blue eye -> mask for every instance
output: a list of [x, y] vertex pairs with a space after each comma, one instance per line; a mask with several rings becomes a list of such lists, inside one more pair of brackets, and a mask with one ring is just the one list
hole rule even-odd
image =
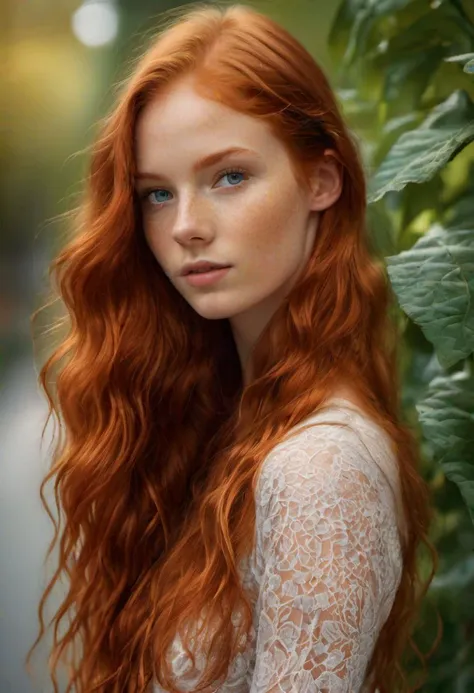
[[[225, 172], [220, 176], [219, 180], [222, 178], [228, 177], [229, 178], [233, 176], [243, 176], [244, 172], [240, 170], [230, 170]], [[239, 183], [243, 181], [237, 181], [233, 181], [238, 184]], [[234, 187], [236, 186], [232, 186], [230, 187]]]
[[[148, 190], [143, 193], [142, 198], [148, 200], [152, 206], [158, 206], [170, 200], [164, 196], [170, 195], [170, 192], [165, 189], [151, 189], [153, 190]], [[237, 168], [229, 169], [219, 172], [216, 182], [220, 181], [222, 179], [227, 177], [229, 181], [231, 176], [243, 177], [247, 181], [245, 170]], [[236, 180], [234, 178], [233, 182], [229, 185], [222, 187], [238, 187], [244, 180]], [[153, 200], [153, 196], [157, 195]]]
[[[161, 189], [156, 189], [158, 190], [149, 191], [151, 192], [147, 193], [147, 197], [150, 197], [155, 194], [161, 194], [166, 193], [164, 194], [169, 194], [169, 192], [165, 190]], [[167, 201], [167, 199], [157, 199], [153, 202], [152, 200], [152, 204], [160, 204]]]

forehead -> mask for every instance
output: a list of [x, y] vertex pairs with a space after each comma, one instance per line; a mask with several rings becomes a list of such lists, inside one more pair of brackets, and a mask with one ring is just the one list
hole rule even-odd
[[199, 94], [190, 81], [183, 81], [157, 96], [145, 106], [136, 123], [135, 142], [137, 157], [145, 164], [150, 161], [154, 150], [159, 149], [166, 163], [166, 153], [178, 150], [191, 155], [195, 152], [201, 154], [205, 150], [225, 148], [231, 139], [233, 144], [256, 149], [262, 153], [274, 151], [277, 142], [268, 124], [261, 120], [235, 110], [225, 105], [204, 97]]

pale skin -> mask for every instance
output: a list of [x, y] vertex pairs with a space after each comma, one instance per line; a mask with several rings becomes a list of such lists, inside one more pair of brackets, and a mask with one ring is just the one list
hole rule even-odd
[[[329, 150], [314, 165], [309, 189], [304, 189], [296, 179], [285, 147], [264, 122], [198, 95], [191, 78], [185, 78], [148, 104], [139, 116], [136, 129], [135, 150], [137, 173], [147, 175], [136, 179], [136, 190], [140, 197], [145, 237], [154, 256], [175, 287], [196, 312], [206, 319], [229, 319], [242, 367], [245, 386], [251, 381], [249, 353], [263, 329], [292, 287], [309, 259], [318, 228], [320, 212], [334, 204], [341, 194], [342, 177], [339, 165]], [[206, 287], [193, 287], [179, 274], [184, 264], [203, 259], [233, 266], [219, 282]], [[230, 154], [198, 171], [193, 167], [205, 157], [231, 147], [238, 147], [250, 151]]]

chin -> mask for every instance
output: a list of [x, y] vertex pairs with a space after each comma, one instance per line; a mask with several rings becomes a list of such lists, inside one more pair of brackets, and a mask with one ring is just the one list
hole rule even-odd
[[233, 312], [228, 309], [209, 306], [208, 308], [201, 306], [197, 305], [193, 302], [189, 302], [189, 304], [194, 310], [197, 313], [203, 318], [209, 320], [214, 320], [227, 319], [232, 316]]

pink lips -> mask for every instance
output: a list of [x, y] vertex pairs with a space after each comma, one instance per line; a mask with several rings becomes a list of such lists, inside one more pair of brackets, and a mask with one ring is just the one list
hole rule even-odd
[[201, 273], [191, 273], [184, 276], [184, 278], [190, 285], [198, 287], [210, 285], [218, 281], [227, 274], [231, 267], [226, 267], [224, 268], [214, 269], [207, 272]]

